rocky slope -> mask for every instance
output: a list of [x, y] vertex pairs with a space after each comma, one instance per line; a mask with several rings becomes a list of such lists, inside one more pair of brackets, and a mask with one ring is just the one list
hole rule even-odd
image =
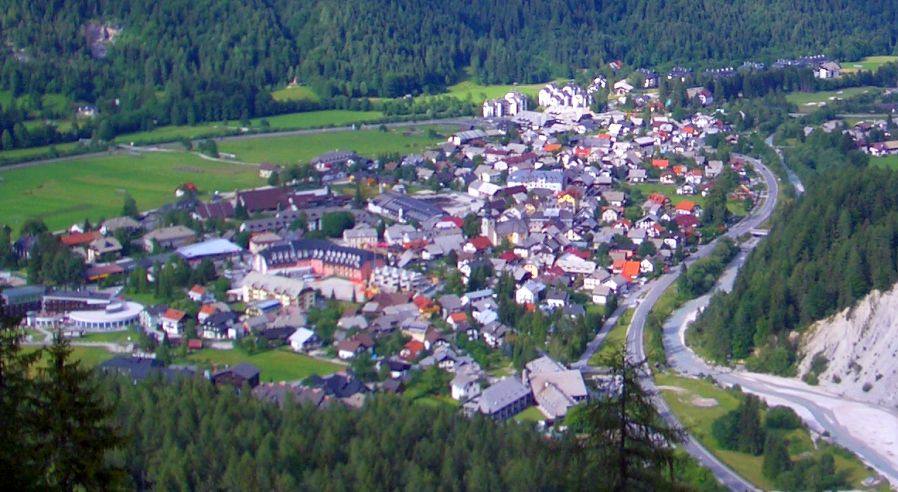
[[856, 400], [874, 403], [891, 408], [898, 408], [898, 284], [887, 292], [873, 291], [854, 306], [812, 325], [801, 339], [799, 374], [807, 380], [813, 380], [815, 374], [821, 387], [827, 390]]

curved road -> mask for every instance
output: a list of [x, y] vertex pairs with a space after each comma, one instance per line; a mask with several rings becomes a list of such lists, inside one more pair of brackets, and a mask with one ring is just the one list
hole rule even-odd
[[[648, 293], [636, 308], [627, 335], [627, 352], [632, 359], [639, 361], [646, 359], [643, 333], [648, 314], [661, 296], [676, 280], [680, 272], [679, 267], [646, 285]], [[757, 227], [769, 218], [775, 208], [779, 193], [779, 185], [774, 174], [758, 160], [746, 157], [746, 159], [767, 183], [767, 195], [761, 207], [754, 210], [744, 219], [729, 229], [723, 237], [737, 238]], [[757, 490], [753, 485], [734, 472], [721, 462], [689, 434], [683, 446], [687, 452], [712, 471], [719, 481], [732, 490]], [[655, 404], [664, 419], [676, 427], [682, 427], [658, 392], [651, 375], [647, 375], [642, 381], [645, 388], [655, 393]], [[684, 262], [688, 265], [710, 254], [717, 242], [716, 240], [702, 246]]]

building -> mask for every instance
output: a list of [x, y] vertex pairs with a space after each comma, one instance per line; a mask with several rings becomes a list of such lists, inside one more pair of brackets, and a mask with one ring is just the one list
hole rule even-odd
[[502, 98], [493, 99], [484, 101], [482, 108], [484, 118], [514, 116], [521, 112], [529, 109], [528, 97], [517, 91], [508, 92], [508, 93]]
[[508, 187], [522, 185], [529, 191], [536, 189], [544, 189], [556, 192], [561, 192], [565, 186], [565, 181], [564, 172], [557, 170], [519, 170], [510, 174], [507, 180]]
[[421, 223], [444, 216], [445, 212], [440, 208], [425, 201], [394, 192], [388, 192], [382, 194], [369, 202], [368, 207], [369, 212], [403, 223], [414, 221]]
[[312, 331], [306, 328], [298, 328], [294, 333], [289, 336], [288, 341], [290, 348], [297, 352], [304, 352], [317, 346], [320, 342], [316, 334]]
[[156, 249], [157, 246], [163, 250], [177, 248], [193, 243], [196, 239], [196, 235], [194, 231], [184, 226], [179, 225], [177, 226], [160, 228], [150, 232], [143, 236], [142, 240], [144, 249], [150, 253], [158, 252]]
[[343, 165], [351, 165], [352, 163], [361, 161], [362, 159], [359, 155], [351, 151], [345, 151], [335, 150], [337, 151], [328, 152], [315, 157], [310, 160], [309, 164], [319, 171], [326, 171], [331, 169], [336, 166]]
[[563, 419], [569, 409], [578, 403], [588, 398], [588, 392], [580, 371], [567, 369], [562, 365], [547, 356], [543, 356], [526, 364], [523, 378], [529, 385], [536, 403], [543, 414], [550, 420], [558, 420]]
[[103, 261], [111, 261], [120, 257], [122, 249], [121, 243], [114, 237], [100, 237], [89, 243], [87, 250], [87, 262], [92, 263]]
[[389, 266], [383, 266], [374, 269], [371, 275], [369, 284], [378, 287], [382, 292], [393, 293], [404, 291], [415, 291], [423, 289], [430, 285], [429, 280], [421, 273], [397, 267]]
[[170, 336], [177, 337], [181, 336], [187, 316], [185, 312], [177, 309], [168, 308], [161, 317], [162, 323], [162, 330]]
[[376, 245], [378, 241], [378, 237], [377, 230], [373, 227], [357, 225], [355, 228], [349, 229], [343, 231], [343, 240], [346, 246], [357, 248], [366, 248]]
[[258, 272], [272, 274], [289, 274], [302, 271], [309, 271], [318, 278], [333, 276], [362, 283], [369, 279], [373, 269], [383, 264], [383, 258], [372, 252], [355, 248], [343, 247], [325, 240], [296, 240], [273, 245], [253, 257], [253, 269]]
[[250, 272], [239, 282], [239, 289], [244, 303], [251, 303], [262, 300], [277, 300], [281, 306], [295, 306], [305, 310], [310, 309], [314, 304], [316, 296], [314, 291], [305, 281], [281, 276], [254, 272]]
[[144, 309], [142, 305], [128, 301], [117, 301], [106, 305], [104, 309], [100, 310], [70, 311], [66, 316], [67, 326], [86, 331], [110, 331], [123, 330], [129, 326], [139, 324], [140, 316]]
[[563, 88], [554, 83], [550, 83], [538, 92], [538, 101], [539, 105], [545, 108], [551, 108], [555, 107], [564, 108], [571, 108], [588, 109], [591, 105], [593, 101], [592, 93], [572, 83], [567, 84]]
[[25, 317], [29, 311], [36, 311], [41, 308], [43, 296], [46, 289], [42, 286], [22, 286], [24, 287], [9, 288], [0, 292], [2, 314], [7, 317], [18, 318]]
[[47, 293], [43, 296], [42, 305], [42, 311], [49, 313], [64, 314], [73, 311], [80, 311], [103, 310], [113, 302], [112, 294], [83, 290], [81, 291], [55, 291]]
[[219, 385], [223, 384], [232, 386], [239, 390], [245, 384], [252, 388], [258, 386], [260, 382], [260, 370], [256, 366], [246, 363], [240, 363], [232, 367], [218, 371], [211, 377], [214, 384]]
[[450, 383], [451, 396], [454, 400], [461, 401], [466, 401], [481, 393], [480, 379], [478, 374], [471, 372], [465, 371], [457, 373]]
[[176, 253], [190, 263], [197, 263], [204, 259], [209, 259], [214, 261], [227, 259], [239, 255], [243, 250], [241, 247], [225, 239], [217, 238], [177, 248]]
[[532, 395], [530, 390], [515, 377], [506, 377], [495, 384], [485, 389], [480, 396], [478, 408], [480, 412], [497, 420], [504, 420], [512, 417], [527, 408], [532, 402]]

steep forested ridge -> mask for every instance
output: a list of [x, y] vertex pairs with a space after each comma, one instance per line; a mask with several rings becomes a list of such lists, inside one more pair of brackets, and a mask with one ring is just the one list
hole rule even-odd
[[[7, 48], [2, 77], [4, 87], [30, 91], [33, 87], [88, 99], [128, 84], [163, 86], [176, 81], [186, 90], [234, 89], [220, 84], [239, 84], [256, 88], [284, 82], [294, 75], [307, 82], [317, 82], [345, 95], [398, 95], [427, 88], [435, 90], [457, 80], [468, 66], [482, 82], [536, 82], [619, 58], [634, 66], [739, 62], [821, 52], [849, 60], [871, 53], [892, 53], [898, 28], [898, 5], [889, 1], [853, 2], [846, 0], [755, 1], [633, 0], [615, 2], [568, 0], [393, 0], [378, 2], [355, 0], [247, 0], [150, 1], [146, 0], [41, 0], [30, 2], [0, 0], [0, 19]], [[84, 27], [90, 22], [105, 22], [125, 29], [104, 60], [94, 60], [86, 43]], [[28, 62], [16, 61], [13, 50], [24, 50]]]
[[773, 372], [789, 372], [795, 348], [788, 339], [788, 333], [850, 306], [873, 289], [888, 290], [898, 279], [898, 259], [895, 252], [898, 247], [898, 174], [878, 168], [844, 166], [823, 172], [807, 186], [807, 195], [785, 209], [766, 240], [761, 243], [745, 263], [731, 293], [715, 297], [694, 326], [699, 343], [716, 359], [746, 358], [758, 347], [763, 349], [755, 361], [757, 368]]

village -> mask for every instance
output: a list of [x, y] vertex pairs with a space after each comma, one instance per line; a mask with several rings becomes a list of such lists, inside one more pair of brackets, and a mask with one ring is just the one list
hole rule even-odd
[[[536, 407], [539, 421], [562, 422], [568, 410], [604, 387], [595, 372], [572, 366], [607, 318], [637, 300], [643, 283], [676, 267], [695, 247], [726, 231], [726, 226], [749, 212], [764, 191], [752, 168], [740, 155], [717, 152], [718, 145], [737, 143], [739, 136], [710, 107], [714, 96], [705, 88], [687, 89], [698, 111], [674, 120], [650, 89], [657, 86], [657, 73], [644, 72], [640, 86], [597, 78], [590, 87], [547, 85], [533, 102], [517, 91], [483, 103], [483, 119], [448, 135], [440, 147], [384, 162], [346, 149], [323, 154], [303, 165], [303, 172], [264, 163], [258, 169], [261, 187], [205, 196], [189, 182], [177, 188], [175, 203], [157, 210], [80, 225], [56, 236], [60, 245], [86, 262], [82, 287], [15, 283], [0, 293], [7, 315], [19, 316], [33, 333], [48, 335], [57, 330], [74, 341], [91, 334], [139, 329], [147, 341], [128, 344], [125, 352], [99, 365], [139, 380], [157, 373], [205, 373], [213, 382], [251, 388], [258, 398], [359, 406], [371, 392], [410, 392], [458, 404], [467, 414], [481, 413], [502, 420]], [[202, 368], [175, 359], [170, 354], [220, 350], [274, 350], [278, 346], [343, 368], [297, 381], [279, 380], [247, 362]], [[27, 263], [39, 239], [25, 233], [12, 244], [17, 257]], [[611, 104], [603, 113], [591, 111], [592, 97], [611, 83]]]

